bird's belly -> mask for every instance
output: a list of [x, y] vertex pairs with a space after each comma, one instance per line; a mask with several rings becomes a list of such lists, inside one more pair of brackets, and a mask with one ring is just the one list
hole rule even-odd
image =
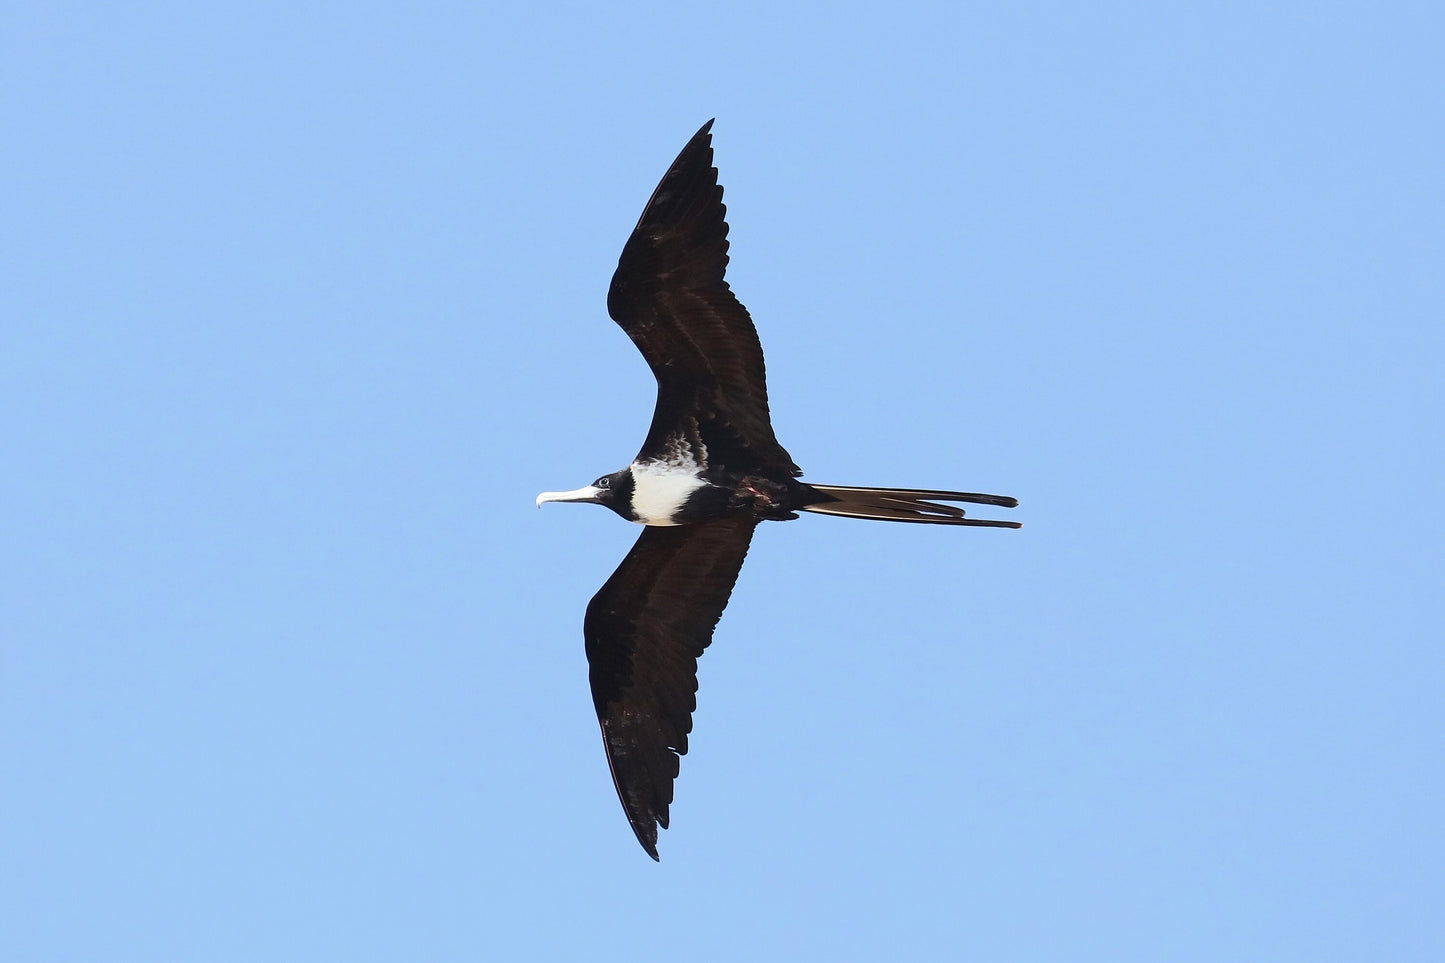
[[690, 496], [709, 484], [698, 477], [698, 469], [695, 465], [658, 462], [637, 462], [632, 465], [633, 484], [632, 505], [634, 520], [644, 525], [659, 526], [674, 526], [682, 523], [679, 517]]

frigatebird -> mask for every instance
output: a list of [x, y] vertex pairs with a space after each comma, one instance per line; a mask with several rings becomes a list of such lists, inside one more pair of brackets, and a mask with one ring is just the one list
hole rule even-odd
[[951, 491], [833, 486], [800, 482], [801, 471], [776, 439], [770, 420], [762, 350], [753, 322], [725, 280], [728, 226], [712, 153], [711, 120], [694, 135], [663, 177], [625, 244], [607, 296], [608, 313], [636, 344], [656, 377], [658, 392], [651, 427], [633, 463], [572, 492], [542, 492], [535, 501], [598, 503], [645, 527], [632, 550], [587, 606], [583, 627], [592, 694], [615, 787], [639, 843], [657, 861], [657, 828], [668, 828], [670, 803], [696, 706], [697, 664], [728, 601], [757, 525], [764, 520], [795, 520], [798, 511], [876, 520], [1018, 529], [1018, 522], [968, 518], [952, 501], [1013, 508], [1013, 497]]

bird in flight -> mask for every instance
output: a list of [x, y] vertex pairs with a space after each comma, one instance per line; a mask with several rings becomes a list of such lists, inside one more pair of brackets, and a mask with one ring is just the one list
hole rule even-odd
[[660, 181], [623, 250], [608, 293], [608, 312], [639, 348], [659, 384], [653, 419], [640, 451], [630, 465], [571, 492], [542, 492], [535, 501], [598, 503], [645, 527], [631, 551], [587, 606], [583, 628], [592, 694], [615, 787], [637, 839], [657, 861], [657, 830], [669, 825], [669, 807], [696, 706], [697, 664], [732, 593], [756, 526], [762, 521], [796, 519], [799, 511], [864, 519], [1018, 529], [1018, 522], [968, 518], [954, 502], [1013, 508], [1013, 497], [939, 490], [848, 487], [806, 483], [771, 427], [761, 346], [751, 318], [725, 281], [728, 224], [713, 158], [710, 120], [694, 135]]

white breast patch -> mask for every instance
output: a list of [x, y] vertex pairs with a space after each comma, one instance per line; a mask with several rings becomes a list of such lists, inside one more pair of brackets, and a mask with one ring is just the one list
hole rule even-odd
[[698, 465], [690, 460], [677, 459], [672, 461], [634, 462], [631, 467], [634, 485], [632, 496], [632, 508], [641, 524], [656, 526], [674, 526], [673, 517], [691, 494], [707, 484], [697, 476]]

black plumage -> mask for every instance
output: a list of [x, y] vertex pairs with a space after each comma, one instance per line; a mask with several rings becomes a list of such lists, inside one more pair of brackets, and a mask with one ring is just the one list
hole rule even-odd
[[584, 624], [591, 688], [616, 789], [640, 843], [656, 860], [657, 825], [666, 829], [681, 755], [686, 753], [696, 704], [697, 664], [730, 597], [759, 519], [737, 515], [683, 526], [646, 528], [629, 554], [588, 605]]
[[644, 454], [662, 453], [673, 435], [702, 436], [707, 442], [710, 459], [741, 472], [769, 472], [795, 476], [802, 473], [775, 438], [770, 419], [762, 348], [751, 318], [723, 277], [729, 259], [725, 208], [713, 164], [709, 121], [697, 132], [662, 179], [624, 247], [607, 295], [608, 312], [637, 346], [658, 380], [658, 395], [652, 423], [642, 448]]
[[762, 349], [753, 322], [726, 283], [728, 225], [712, 157], [710, 121], [690, 140], [653, 193], [623, 250], [608, 293], [608, 312], [638, 347], [658, 380], [658, 394], [651, 427], [633, 464], [576, 491], [541, 494], [537, 504], [550, 500], [598, 503], [647, 526], [628, 555], [587, 607], [584, 630], [592, 693], [615, 786], [638, 841], [657, 860], [657, 827], [667, 828], [674, 784], [696, 710], [697, 664], [726, 606], [759, 521], [796, 519], [798, 510], [879, 520], [1017, 529], [1016, 522], [970, 519], [953, 501], [1014, 508], [1011, 497], [938, 490], [863, 488], [803, 483], [800, 470], [774, 436], [770, 419]]

